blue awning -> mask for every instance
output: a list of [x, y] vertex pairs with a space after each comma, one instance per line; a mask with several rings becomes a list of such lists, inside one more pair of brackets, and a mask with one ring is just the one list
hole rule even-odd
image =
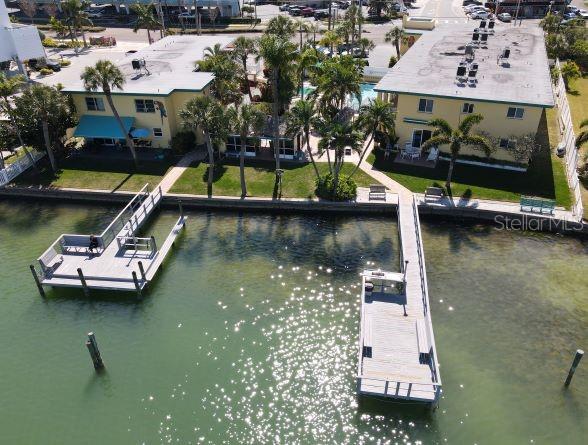
[[131, 131], [131, 136], [134, 138], [146, 138], [151, 136], [151, 132], [149, 129], [145, 128], [138, 128]]
[[[120, 127], [115, 117], [111, 116], [83, 115], [80, 120], [78, 125], [74, 133], [74, 137], [95, 138], [101, 138], [124, 139], [126, 135], [122, 132]], [[121, 117], [127, 135], [134, 122], [134, 117]]]

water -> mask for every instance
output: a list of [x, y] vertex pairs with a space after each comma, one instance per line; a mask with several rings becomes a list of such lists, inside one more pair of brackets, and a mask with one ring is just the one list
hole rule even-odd
[[[360, 83], [361, 97], [361, 104], [356, 97], [350, 97], [347, 105], [351, 107], [357, 111], [361, 105], [367, 105], [377, 97], [377, 93], [374, 89], [376, 84], [368, 83]], [[307, 98], [309, 94], [316, 90], [316, 87], [310, 84], [305, 84], [300, 90], [304, 93], [304, 97]]]
[[[568, 391], [561, 389], [574, 349], [586, 346], [588, 321], [588, 245], [578, 239], [500, 231], [486, 226], [462, 226], [446, 222], [423, 222], [423, 235], [428, 265], [432, 312], [445, 394], [437, 412], [431, 415], [415, 406], [357, 401], [354, 391], [358, 321], [358, 272], [367, 264], [396, 269], [399, 255], [395, 223], [389, 219], [280, 216], [254, 214], [190, 213], [186, 231], [143, 303], [123, 294], [94, 292], [88, 301], [76, 290], [49, 291], [45, 301], [37, 293], [27, 265], [62, 232], [94, 232], [118, 211], [114, 208], [0, 203], [0, 338], [1, 376], [0, 430], [4, 444], [240, 443], [326, 444], [443, 443], [466, 444], [581, 444], [588, 434], [588, 364], [582, 362]], [[87, 331], [95, 330], [107, 369], [103, 375], [95, 375], [83, 343]], [[176, 219], [174, 213], [162, 212], [150, 230], [160, 239]]]

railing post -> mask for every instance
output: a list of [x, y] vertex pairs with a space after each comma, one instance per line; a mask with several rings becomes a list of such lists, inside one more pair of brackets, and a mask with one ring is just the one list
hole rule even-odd
[[43, 288], [36, 271], [33, 265], [30, 265], [30, 269], [34, 278], [36, 285], [41, 296], [44, 297], [46, 296]]
[[81, 268], [78, 268], [77, 270], [82, 286], [85, 296], [88, 297], [89, 295], [89, 289], [88, 289], [86, 281]]
[[398, 395], [399, 394], [400, 386], [400, 382], [397, 382], [396, 386], [396, 390], [395, 395]]
[[149, 237], [151, 238], [152, 248], [152, 252], [156, 252], [157, 250], [157, 248], [155, 238], [154, 236]]
[[96, 370], [102, 369], [104, 366], [93, 331], [88, 334], [88, 340], [86, 341], [86, 345], [92, 359], [93, 365]]
[[384, 395], [387, 395], [388, 391], [389, 381], [387, 380], [386, 379], [385, 384]]
[[414, 384], [410, 383], [409, 384], [407, 395], [407, 397], [410, 397], [411, 389], [412, 391], [412, 385]]
[[138, 298], [140, 298], [142, 297], [142, 293], [140, 285], [138, 281], [137, 275], [135, 271], [132, 271], [132, 276], [137, 294]]
[[142, 279], [145, 281], [146, 281], [146, 276], [144, 268], [142, 261], [139, 261], [138, 264]]

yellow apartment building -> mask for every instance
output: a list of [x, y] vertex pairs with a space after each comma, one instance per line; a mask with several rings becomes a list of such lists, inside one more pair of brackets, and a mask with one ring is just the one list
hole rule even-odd
[[[156, 148], [169, 148], [172, 137], [182, 128], [178, 113], [189, 100], [199, 95], [208, 94], [213, 77], [212, 73], [196, 71], [195, 62], [204, 58], [204, 49], [219, 43], [226, 48], [234, 38], [218, 36], [168, 36], [137, 52], [124, 55], [114, 62], [124, 74], [126, 80], [122, 90], [115, 89], [112, 93], [114, 105], [123, 121], [126, 131], [130, 133], [139, 145]], [[73, 131], [73, 135], [106, 146], [125, 144], [124, 136], [102, 91], [87, 92], [80, 77], [84, 67], [103, 57], [97, 52], [94, 60], [76, 69], [68, 68], [46, 80], [54, 84], [61, 83], [64, 87], [63, 92], [71, 95], [79, 118], [79, 124]]]
[[[491, 30], [488, 23], [482, 24], [478, 21], [443, 29], [437, 29], [421, 36], [399, 61], [375, 87], [379, 97], [394, 103], [397, 111], [396, 128], [400, 148], [419, 148], [424, 141], [431, 137], [432, 128], [427, 124], [432, 119], [443, 118], [454, 128], [469, 114], [478, 113], [484, 117], [483, 121], [474, 128], [474, 132], [484, 132], [497, 141], [497, 148], [490, 163], [524, 164], [528, 161], [514, 158], [513, 151], [519, 137], [536, 133], [545, 109], [554, 106], [548, 63], [542, 32], [538, 27], [514, 27], [510, 24], [496, 23]], [[482, 162], [488, 161], [482, 152], [466, 147], [461, 152], [463, 157]], [[441, 157], [448, 155], [448, 147], [439, 147]]]

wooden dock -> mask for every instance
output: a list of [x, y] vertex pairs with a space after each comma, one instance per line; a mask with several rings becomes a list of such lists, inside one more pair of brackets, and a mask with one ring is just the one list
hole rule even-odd
[[146, 184], [128, 203], [101, 234], [95, 236], [98, 246], [92, 253], [89, 249], [90, 235], [63, 234], [37, 259], [41, 269], [39, 274], [34, 267], [36, 278], [41, 286], [82, 288], [86, 291], [92, 289], [127, 291], [135, 291], [140, 295], [142, 291], [154, 277], [185, 224], [186, 218], [182, 213], [160, 247], [153, 236], [141, 238], [136, 236], [137, 232], [149, 219], [162, 200], [162, 189], [158, 187], [150, 193]]
[[379, 270], [365, 270], [362, 275], [362, 295], [357, 384], [359, 394], [388, 398], [409, 400], [437, 406], [441, 392], [441, 382], [430, 313], [425, 263], [417, 206], [413, 197], [399, 197], [398, 212], [398, 221], [401, 257], [400, 272], [386, 272]]

